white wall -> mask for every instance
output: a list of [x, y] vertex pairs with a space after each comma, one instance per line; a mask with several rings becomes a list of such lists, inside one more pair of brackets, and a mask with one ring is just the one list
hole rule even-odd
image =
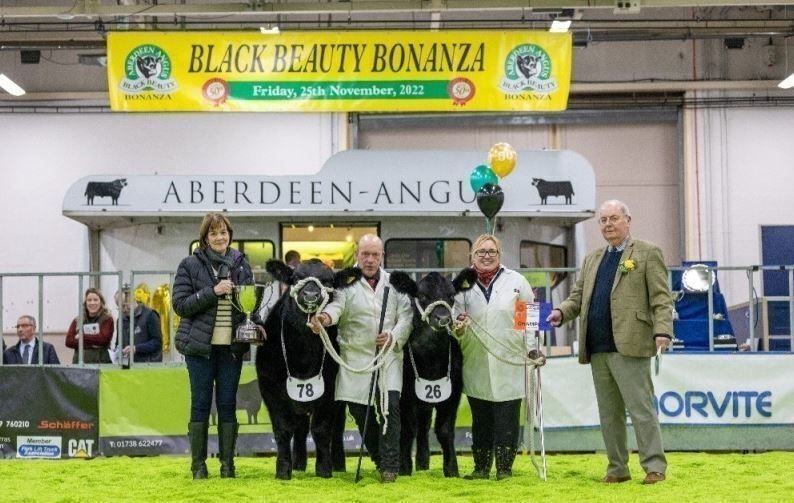
[[[701, 172], [700, 203], [701, 235], [693, 237], [701, 244], [701, 256], [693, 256], [689, 259], [713, 259], [725, 266], [745, 266], [761, 263], [760, 230], [761, 225], [794, 225], [794, 198], [791, 193], [794, 184], [794, 108], [734, 108], [698, 111], [698, 132], [700, 139], [699, 168]], [[729, 305], [747, 301], [749, 296], [744, 272], [720, 275], [720, 282]]]
[[[67, 188], [81, 177], [94, 174], [200, 174], [229, 172], [243, 175], [292, 173], [313, 174], [337, 149], [336, 114], [99, 114], [0, 114], [0, 198], [5, 209], [0, 218], [5, 237], [0, 271], [4, 273], [74, 271], [88, 271], [88, 231], [84, 225], [62, 216], [62, 201]], [[134, 254], [160, 256], [159, 251], [142, 247], [141, 233], [156, 232], [156, 227], [150, 226], [129, 232], [121, 231], [102, 240], [102, 270], [114, 270]], [[37, 284], [34, 279], [5, 279], [3, 293], [3, 330], [8, 331], [22, 312], [36, 315], [38, 300]], [[74, 293], [78, 290], [76, 279], [54, 281], [63, 287], [45, 287], [45, 302], [50, 303], [43, 325], [45, 331], [65, 330], [75, 313]], [[108, 258], [117, 254], [120, 261], [118, 265]], [[130, 247], [124, 253], [118, 252], [121, 245]], [[190, 225], [196, 235], [198, 223]], [[157, 261], [152, 267], [165, 265]], [[185, 253], [187, 243], [180, 249]]]

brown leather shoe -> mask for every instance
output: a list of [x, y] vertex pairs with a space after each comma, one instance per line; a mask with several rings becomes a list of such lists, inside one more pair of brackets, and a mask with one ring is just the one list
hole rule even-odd
[[649, 472], [646, 476], [642, 483], [646, 485], [654, 484], [658, 482], [664, 481], [666, 478], [664, 473], [656, 472]]
[[603, 480], [603, 482], [609, 484], [622, 483], [631, 480], [631, 476], [630, 475], [622, 476], [606, 475]]

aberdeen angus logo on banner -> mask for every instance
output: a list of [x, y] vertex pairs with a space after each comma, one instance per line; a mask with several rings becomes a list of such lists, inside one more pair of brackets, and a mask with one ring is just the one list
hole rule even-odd
[[274, 36], [248, 32], [165, 32], [111, 33], [108, 37], [108, 73], [111, 107], [119, 111], [376, 111], [387, 112], [424, 111], [563, 111], [567, 106], [571, 68], [571, 34], [526, 31], [374, 32], [289, 32]]

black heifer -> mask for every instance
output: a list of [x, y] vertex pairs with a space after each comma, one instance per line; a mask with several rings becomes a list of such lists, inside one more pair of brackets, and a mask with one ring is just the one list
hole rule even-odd
[[121, 191], [127, 184], [127, 179], [117, 179], [110, 182], [88, 182], [84, 195], [86, 196], [86, 205], [93, 205], [95, 197], [110, 197], [113, 205], [117, 205]]
[[[413, 326], [407, 347], [404, 351], [404, 363], [403, 386], [400, 405], [401, 421], [400, 475], [410, 475], [412, 471], [411, 450], [416, 438], [416, 470], [427, 470], [429, 466], [429, 445], [428, 438], [432, 412], [436, 411], [434, 430], [443, 452], [443, 470], [445, 477], [459, 477], [455, 446], [455, 424], [462, 391], [462, 355], [458, 342], [448, 334], [453, 320], [451, 310], [456, 293], [469, 289], [475, 284], [476, 272], [472, 269], [465, 269], [452, 281], [436, 272], [429, 273], [416, 284], [407, 274], [398, 271], [391, 273], [391, 283], [398, 291], [409, 294], [413, 299]], [[439, 402], [439, 388], [430, 381], [442, 380], [448, 377], [451, 381], [451, 395]], [[417, 374], [423, 381], [415, 386]]]
[[549, 196], [556, 197], [565, 197], [565, 204], [572, 204], [572, 196], [574, 195], [574, 191], [570, 181], [549, 181], [538, 178], [532, 178], [532, 185], [537, 188], [542, 205], [547, 204], [547, 199]]
[[[331, 450], [335, 421], [340, 415], [334, 400], [335, 379], [338, 365], [326, 354], [323, 364], [324, 347], [319, 337], [307, 327], [307, 318], [320, 307], [324, 295], [320, 285], [313, 281], [305, 282], [295, 295], [291, 294], [292, 287], [309, 276], [320, 281], [324, 288], [342, 288], [353, 283], [361, 277], [360, 269], [346, 269], [336, 274], [319, 260], [313, 259], [302, 263], [294, 270], [277, 260], [270, 260], [265, 267], [277, 280], [291, 287], [284, 292], [269, 314], [265, 323], [267, 339], [257, 352], [256, 366], [260, 390], [271, 420], [277, 447], [276, 478], [290, 480], [293, 469], [306, 469], [306, 431], [310, 428], [316, 448], [316, 475], [326, 478], [331, 477], [333, 465]], [[300, 397], [310, 401], [301, 401], [291, 398], [287, 390], [287, 363], [290, 376], [304, 381], [319, 375], [322, 365], [323, 396], [315, 397], [317, 383], [306, 382], [293, 386], [293, 392], [300, 392]], [[339, 449], [342, 449], [342, 432], [338, 432]], [[291, 442], [294, 443], [295, 460], [291, 451]], [[336, 334], [329, 329], [329, 335], [334, 339]]]

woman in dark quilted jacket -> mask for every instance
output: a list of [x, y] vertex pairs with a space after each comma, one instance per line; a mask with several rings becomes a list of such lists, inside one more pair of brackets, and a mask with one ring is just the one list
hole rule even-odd
[[205, 479], [208, 475], [206, 463], [209, 416], [214, 388], [218, 415], [218, 440], [221, 477], [235, 478], [234, 457], [238, 428], [236, 417], [236, 395], [241, 373], [243, 357], [250, 345], [234, 342], [234, 332], [245, 316], [233, 307], [230, 298], [235, 285], [253, 283], [251, 269], [244, 255], [230, 247], [233, 233], [229, 220], [220, 213], [209, 213], [203, 219], [200, 229], [200, 245], [192, 255], [182, 260], [177, 270], [174, 283], [172, 301], [174, 310], [181, 318], [175, 342], [177, 350], [185, 356], [191, 388], [191, 415], [188, 431], [192, 456], [191, 470], [194, 479]]

